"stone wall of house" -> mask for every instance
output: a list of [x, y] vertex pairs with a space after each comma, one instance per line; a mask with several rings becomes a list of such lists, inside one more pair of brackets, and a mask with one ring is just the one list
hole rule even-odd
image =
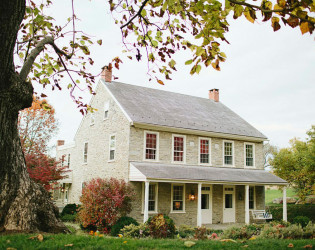
[[[144, 137], [145, 131], [150, 131], [139, 128], [131, 127], [130, 134], [130, 161], [144, 161]], [[168, 132], [163, 132], [159, 131], [159, 162], [164, 163], [172, 163], [172, 133]], [[199, 136], [195, 135], [186, 135], [186, 164], [195, 165], [199, 164], [198, 160], [199, 148]], [[211, 160], [212, 166], [219, 167], [223, 166], [223, 146], [224, 138], [211, 138]], [[244, 168], [244, 147], [244, 141], [233, 140], [234, 144], [234, 163], [235, 167], [240, 168]], [[263, 169], [264, 160], [263, 157], [263, 143], [255, 143], [255, 164], [256, 168]]]
[[[128, 180], [128, 167], [129, 135], [130, 127], [129, 122], [119, 107], [107, 91], [102, 82], [99, 82], [96, 91], [96, 95], [92, 97], [90, 105], [98, 111], [93, 112], [95, 122], [91, 125], [91, 112], [84, 116], [75, 136], [75, 145], [71, 150], [71, 168], [73, 171], [73, 180], [70, 191], [69, 202], [75, 203], [79, 203], [79, 198], [82, 191], [82, 183], [83, 183], [97, 177], [104, 178], [108, 178], [113, 177]], [[110, 139], [111, 134], [116, 136], [115, 159], [114, 161], [109, 161]], [[88, 141], [88, 152], [87, 163], [83, 162], [84, 143]], [[109, 107], [108, 118], [104, 119], [105, 102], [109, 101]], [[57, 150], [57, 157], [68, 152], [64, 150]]]

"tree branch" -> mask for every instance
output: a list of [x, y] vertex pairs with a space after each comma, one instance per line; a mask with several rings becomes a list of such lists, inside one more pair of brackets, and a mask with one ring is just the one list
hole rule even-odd
[[145, 0], [141, 6], [138, 12], [125, 24], [120, 27], [120, 29], [122, 29], [130, 24], [135, 18], [141, 14], [141, 12], [145, 6], [146, 4], [149, 0]]
[[54, 42], [54, 38], [50, 36], [48, 36], [44, 38], [44, 39], [37, 43], [36, 47], [32, 50], [30, 54], [27, 58], [20, 72], [20, 78], [23, 80], [21, 81], [25, 81], [28, 75], [35, 60], [40, 53], [44, 50], [44, 46], [47, 44], [51, 45], [54, 49], [57, 54], [59, 55], [63, 55], [68, 59], [70, 59], [71, 58], [73, 54], [68, 55], [63, 51], [58, 48]]

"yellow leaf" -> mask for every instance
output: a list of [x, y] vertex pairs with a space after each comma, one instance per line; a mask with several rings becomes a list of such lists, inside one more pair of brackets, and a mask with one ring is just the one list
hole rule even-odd
[[[274, 10], [278, 10], [281, 11], [284, 9], [282, 7], [277, 4], [274, 5]], [[280, 12], [275, 12], [280, 15], [282, 13]]]
[[42, 234], [39, 234], [37, 237], [37, 239], [41, 242], [42, 242], [44, 238]]
[[118, 237], [122, 238], [124, 236], [122, 234], [118, 234]]
[[63, 246], [67, 247], [72, 247], [74, 245], [72, 244], [67, 244]]
[[184, 244], [186, 247], [191, 247], [196, 244], [195, 242], [191, 241], [185, 241]]
[[[164, 82], [161, 80], [157, 79], [157, 82], [162, 85], [164, 85]], [[120, 237], [123, 237], [119, 235], [117, 235]]]
[[310, 31], [309, 30], [308, 22], [302, 22], [300, 25], [300, 29], [302, 33], [302, 35]]
[[285, 7], [286, 1], [287, 0], [278, 0], [278, 5], [283, 8]]
[[223, 239], [219, 241], [224, 242], [230, 242], [237, 243], [235, 240], [231, 239]]
[[256, 238], [257, 237], [253, 236], [248, 240], [256, 240]]
[[128, 242], [126, 241], [122, 242], [125, 244]]
[[254, 23], [254, 19], [251, 14], [250, 11], [251, 10], [247, 7], [246, 6], [244, 13], [244, 17], [245, 15], [246, 19], [252, 23]]

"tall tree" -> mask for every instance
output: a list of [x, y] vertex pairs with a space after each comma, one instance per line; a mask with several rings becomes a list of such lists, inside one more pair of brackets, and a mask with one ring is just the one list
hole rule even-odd
[[[79, 89], [84, 82], [92, 94], [92, 86], [94, 82], [94, 76], [86, 72], [86, 64], [94, 65], [91, 57], [88, 45], [94, 42], [83, 33], [75, 29], [76, 17], [72, 0], [73, 12], [64, 26], [57, 25], [52, 17], [45, 15], [45, 8], [52, 4], [51, 0], [41, 1], [37, 4], [31, 0], [11, 0], [0, 2], [0, 154], [0, 230], [27, 230], [62, 231], [66, 228], [57, 218], [57, 210], [50, 201], [48, 194], [42, 187], [31, 180], [26, 170], [25, 161], [19, 137], [17, 126], [19, 111], [31, 106], [34, 92], [32, 84], [39, 83], [45, 87], [50, 86], [54, 89], [67, 89], [83, 114], [90, 108], [75, 95], [75, 89]], [[110, 9], [119, 13], [116, 21], [121, 27], [123, 37], [129, 41], [133, 48], [130, 55], [140, 61], [143, 46], [148, 62], [158, 64], [158, 69], [168, 80], [172, 71], [176, 70], [176, 63], [172, 57], [176, 50], [189, 48], [192, 53], [192, 58], [185, 63], [193, 65], [191, 70], [192, 74], [200, 72], [202, 63], [206, 66], [212, 65], [215, 69], [220, 70], [219, 63], [225, 60], [225, 54], [220, 51], [220, 41], [227, 42], [224, 35], [228, 30], [227, 16], [232, 13], [234, 18], [244, 15], [252, 23], [256, 18], [256, 12], [262, 12], [263, 21], [270, 20], [275, 31], [280, 27], [278, 15], [286, 23], [292, 27], [300, 27], [302, 32], [312, 32], [314, 28], [314, 17], [315, 6], [313, 1], [281, 0], [274, 6], [270, 1], [262, 0], [260, 5], [254, 5], [245, 1], [228, 0], [223, 4], [217, 0], [205, 1], [171, 0], [117, 1], [110, 0]], [[114, 66], [119, 68], [120, 58], [113, 58]], [[70, 82], [62, 80], [65, 73], [69, 76]], [[163, 81], [155, 77], [159, 84], [163, 84]], [[127, 35], [134, 32], [136, 40], [133, 40], [134, 36]], [[193, 38], [200, 39], [197, 43]], [[20, 59], [14, 58], [15, 53]], [[98, 44], [103, 43], [99, 39]]]
[[303, 202], [307, 195], [311, 193], [313, 188], [315, 184], [315, 126], [313, 125], [311, 129], [307, 133], [308, 136], [305, 142], [295, 138], [290, 141], [291, 147], [287, 148], [283, 148], [273, 153], [273, 158], [270, 162], [275, 174], [284, 179], [288, 181], [297, 191], [299, 197]]

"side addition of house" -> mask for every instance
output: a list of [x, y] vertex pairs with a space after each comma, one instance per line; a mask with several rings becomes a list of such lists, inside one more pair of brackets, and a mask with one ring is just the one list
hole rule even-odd
[[[66, 163], [72, 171], [68, 179], [61, 181], [62, 189], [55, 197], [59, 202], [70, 203], [78, 203], [85, 182], [97, 177], [104, 178], [114, 177], [131, 182], [136, 190], [136, 196], [130, 216], [140, 221], [146, 221], [149, 216], [159, 213], [168, 214], [177, 225], [184, 224], [194, 226], [219, 223], [249, 223], [255, 219], [267, 219], [271, 217], [265, 211], [264, 185], [275, 185], [286, 186], [287, 182], [264, 170], [263, 143], [268, 138], [219, 101], [219, 89], [210, 90], [208, 99], [142, 87], [111, 81], [111, 73], [105, 68], [90, 104], [97, 112], [87, 114], [83, 119], [78, 129], [72, 144], [64, 144], [63, 140], [58, 142], [56, 157], [66, 159]], [[284, 202], [284, 220], [286, 220], [286, 203]]]

